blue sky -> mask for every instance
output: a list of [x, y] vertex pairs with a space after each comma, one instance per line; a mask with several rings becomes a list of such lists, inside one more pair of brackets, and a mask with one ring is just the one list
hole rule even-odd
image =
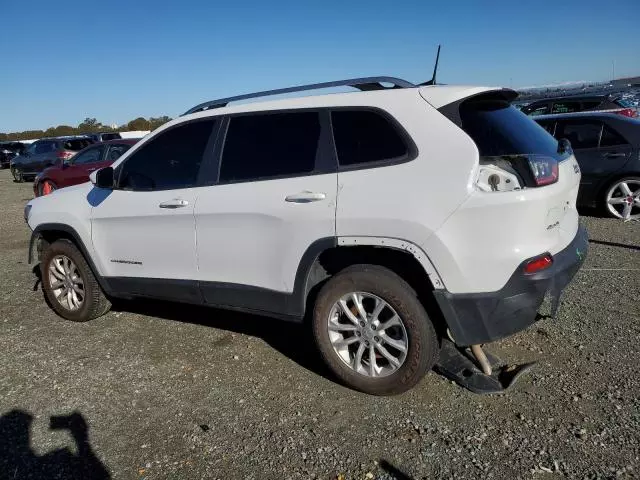
[[614, 59], [616, 76], [640, 75], [640, 0], [592, 1], [465, 1], [335, 0], [283, 2], [278, 0], [221, 2], [216, 0], [153, 2], [145, 0], [111, 0], [107, 2], [2, 0], [0, 42], [4, 60], [0, 77], [0, 132], [43, 129], [60, 124], [76, 125], [88, 116], [106, 123], [122, 123], [139, 116], [177, 115], [201, 101], [253, 91], [360, 76], [391, 75], [417, 82], [430, 78], [437, 43], [443, 44], [438, 80], [444, 83], [456, 83], [525, 86], [572, 81], [609, 79]]

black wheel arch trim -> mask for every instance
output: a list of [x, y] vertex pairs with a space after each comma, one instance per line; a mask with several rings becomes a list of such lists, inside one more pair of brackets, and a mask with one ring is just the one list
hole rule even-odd
[[87, 262], [100, 286], [106, 294], [112, 293], [107, 279], [99, 274], [91, 256], [88, 253], [88, 251], [81, 238], [75, 229], [69, 225], [57, 223], [45, 223], [37, 226], [33, 231], [30, 239], [27, 262], [31, 265], [33, 258], [33, 248], [38, 239], [41, 238], [43, 233], [48, 232], [53, 232], [58, 231], [63, 232], [71, 236], [76, 246], [77, 246]]

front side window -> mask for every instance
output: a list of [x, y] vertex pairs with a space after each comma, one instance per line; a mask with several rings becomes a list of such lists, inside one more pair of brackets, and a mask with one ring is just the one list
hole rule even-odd
[[332, 125], [337, 154], [340, 166], [350, 166], [385, 161], [395, 161], [408, 157], [408, 147], [395, 127], [383, 116], [376, 112], [364, 110], [336, 110], [331, 113]]
[[101, 159], [103, 148], [102, 146], [98, 147], [92, 148], [84, 152], [80, 153], [71, 159], [70, 163], [74, 165], [81, 165], [99, 162]]
[[559, 122], [556, 132], [556, 138], [565, 138], [570, 141], [571, 144], [574, 149], [598, 148], [602, 125], [600, 122], [575, 122]]
[[225, 139], [220, 169], [219, 182], [225, 183], [293, 176], [299, 176], [309, 174], [314, 171], [318, 149], [321, 129], [318, 112], [305, 112], [254, 114], [231, 117]]
[[180, 125], [163, 132], [153, 138], [130, 156], [119, 168], [119, 188], [131, 190], [152, 191], [194, 187], [196, 184], [205, 149], [212, 132], [215, 120], [205, 120]]

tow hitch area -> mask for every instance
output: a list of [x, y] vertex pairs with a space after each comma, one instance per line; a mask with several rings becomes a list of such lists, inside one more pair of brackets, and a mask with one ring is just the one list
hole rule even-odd
[[536, 362], [518, 365], [507, 365], [497, 357], [483, 351], [478, 344], [468, 348], [457, 347], [451, 340], [444, 339], [440, 353], [440, 359], [434, 368], [436, 372], [455, 382], [462, 387], [479, 394], [492, 394], [505, 392], [511, 386], [526, 372], [533, 366]]

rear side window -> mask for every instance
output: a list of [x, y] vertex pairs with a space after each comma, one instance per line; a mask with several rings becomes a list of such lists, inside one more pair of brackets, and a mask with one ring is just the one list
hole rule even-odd
[[375, 162], [399, 160], [406, 157], [409, 152], [406, 144], [396, 128], [383, 116], [376, 112], [364, 110], [338, 110], [331, 113], [333, 132], [339, 164], [343, 166], [361, 165]]
[[549, 114], [550, 111], [548, 103], [539, 104], [535, 103], [529, 105], [522, 108], [522, 112], [528, 115], [533, 116], [540, 115]]
[[244, 115], [230, 118], [225, 140], [220, 170], [219, 181], [225, 183], [304, 175], [313, 172], [316, 163], [321, 129], [318, 111], [287, 113]]
[[602, 124], [598, 122], [586, 122], [559, 122], [558, 125], [556, 135], [557, 138], [565, 138], [569, 140], [573, 148], [576, 149], [597, 148], [599, 143]]
[[207, 143], [212, 132], [215, 120], [208, 120], [183, 124], [161, 133], [153, 138], [130, 156], [121, 167], [119, 177], [119, 187], [124, 189], [137, 190], [163, 190], [194, 187], [197, 183], [198, 174]]
[[602, 133], [601, 137], [600, 146], [603, 147], [623, 145], [626, 145], [628, 142], [619, 134], [616, 131], [604, 124]]
[[487, 157], [536, 154], [558, 158], [557, 147], [557, 141], [541, 126], [505, 101], [497, 100], [477, 100], [464, 102], [460, 107], [460, 117], [463, 129], [475, 142], [479, 150], [480, 156]]
[[106, 141], [118, 139], [121, 139], [121, 137], [119, 133], [104, 133], [106, 134], [102, 134], [102, 141]]
[[77, 155], [73, 157], [69, 162], [74, 165], [78, 165], [94, 163], [99, 162], [101, 159], [103, 148], [104, 147], [100, 146], [89, 149], [84, 152]]
[[585, 110], [590, 110], [599, 107], [602, 102], [598, 100], [594, 100], [592, 101], [583, 101], [582, 104], [582, 109]]
[[554, 102], [552, 107], [551, 114], [562, 113], [568, 113], [580, 111], [580, 102], [574, 101], [567, 101], [563, 102]]
[[35, 154], [39, 154], [53, 152], [56, 148], [56, 143], [52, 141], [44, 141], [37, 144], [36, 143], [35, 150]]
[[91, 142], [87, 139], [74, 139], [72, 140], [67, 140], [63, 142], [62, 148], [66, 150], [75, 151], [79, 151], [83, 149], [88, 146]]

